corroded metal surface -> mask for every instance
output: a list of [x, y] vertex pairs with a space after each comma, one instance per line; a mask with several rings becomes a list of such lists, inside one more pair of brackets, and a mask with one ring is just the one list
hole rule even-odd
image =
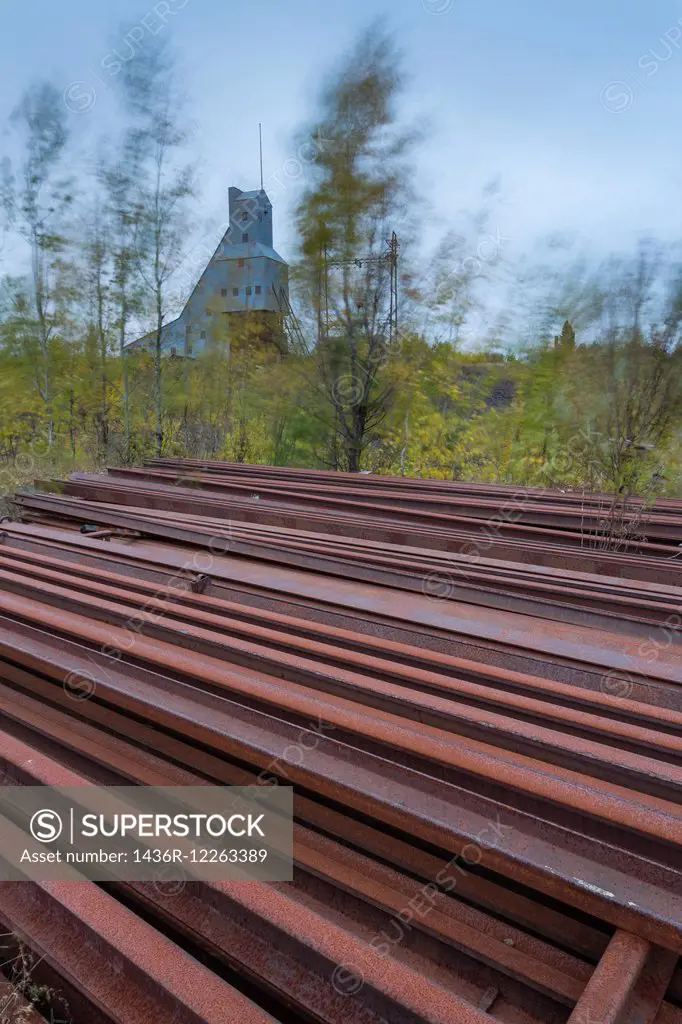
[[0, 541], [0, 768], [21, 783], [294, 785], [296, 870], [293, 883], [191, 883], [171, 895], [148, 884], [18, 883], [0, 887], [0, 922], [21, 935], [74, 997], [74, 1024], [104, 1021], [277, 1021], [289, 1024], [477, 1024], [494, 1020], [517, 1024], [682, 1024], [682, 697], [682, 565], [668, 557], [682, 538], [682, 502], [627, 513], [644, 526], [617, 551], [586, 547], [585, 528], [596, 529], [606, 500], [601, 496], [241, 466], [158, 460], [143, 469], [76, 475], [51, 493], [18, 496], [25, 523], [3, 523]]

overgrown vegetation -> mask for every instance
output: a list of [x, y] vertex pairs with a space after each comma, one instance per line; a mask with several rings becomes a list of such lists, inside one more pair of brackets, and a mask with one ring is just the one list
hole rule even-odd
[[38, 1014], [56, 1024], [70, 1024], [72, 1018], [67, 1000], [55, 989], [38, 981], [34, 974], [41, 961], [26, 944], [13, 934], [0, 935], [0, 952], [4, 977], [12, 987], [11, 993], [0, 992], [0, 1024], [27, 1024], [36, 1019]]
[[[299, 153], [312, 138], [295, 217], [301, 246], [293, 266], [293, 297], [303, 335], [284, 357], [254, 318], [216, 332], [197, 358], [160, 358], [161, 327], [179, 294], [178, 278], [194, 187], [170, 55], [149, 43], [121, 75], [121, 133], [73, 183], [73, 143], [61, 96], [48, 82], [32, 87], [17, 108], [14, 124], [23, 146], [4, 166], [2, 198], [8, 231], [24, 244], [28, 273], [18, 261], [2, 280], [0, 306], [0, 494], [32, 479], [113, 462], [130, 463], [161, 453], [268, 463], [611, 492], [609, 538], [618, 534], [616, 522], [633, 494], [650, 504], [658, 494], [680, 494], [682, 278], [672, 257], [650, 242], [629, 259], [613, 260], [603, 267], [514, 272], [505, 262], [506, 241], [491, 218], [497, 188], [489, 188], [465, 231], [449, 228], [430, 259], [419, 236], [420, 204], [412, 167], [420, 136], [400, 119], [403, 65], [390, 38], [376, 25], [338, 67], [322, 89], [318, 109], [298, 134]], [[398, 317], [391, 303], [386, 248], [394, 229], [401, 238]], [[125, 350], [124, 344], [148, 330], [155, 341], [149, 352]]]

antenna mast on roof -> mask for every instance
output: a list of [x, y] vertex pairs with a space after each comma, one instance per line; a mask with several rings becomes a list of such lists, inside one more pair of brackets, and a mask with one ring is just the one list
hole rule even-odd
[[263, 159], [262, 136], [262, 123], [259, 123], [259, 132], [260, 154], [260, 182], [261, 192], [264, 188], [263, 177]]

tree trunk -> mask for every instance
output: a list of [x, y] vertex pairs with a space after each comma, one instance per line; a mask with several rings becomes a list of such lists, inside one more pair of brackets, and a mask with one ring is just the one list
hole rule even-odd
[[130, 421], [129, 379], [128, 370], [128, 356], [125, 345], [125, 336], [127, 317], [127, 306], [124, 295], [121, 299], [119, 341], [123, 380], [123, 405], [124, 427], [124, 460], [127, 464], [130, 460], [131, 449], [130, 444], [131, 440]]
[[99, 277], [97, 292], [98, 314], [98, 335], [100, 355], [101, 418], [100, 435], [100, 452], [102, 461], [106, 462], [108, 455], [109, 431], [107, 395], [107, 344], [104, 327], [103, 304], [103, 296], [101, 282]]
[[157, 291], [157, 323], [155, 345], [155, 388], [156, 410], [156, 453], [158, 458], [162, 457], [163, 441], [162, 404], [162, 310], [160, 293]]
[[52, 401], [49, 361], [49, 354], [47, 345], [43, 346], [43, 387], [45, 399], [46, 412], [48, 420], [48, 444], [49, 448], [53, 448], [55, 441], [55, 428]]
[[71, 388], [69, 392], [69, 426], [70, 444], [72, 459], [72, 465], [75, 469], [76, 459], [76, 439], [74, 423], [74, 418], [75, 398], [73, 388]]

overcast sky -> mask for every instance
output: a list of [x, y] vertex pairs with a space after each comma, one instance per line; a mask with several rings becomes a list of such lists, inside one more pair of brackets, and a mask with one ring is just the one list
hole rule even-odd
[[227, 186], [258, 187], [258, 121], [264, 123], [266, 187], [275, 192], [275, 246], [285, 256], [292, 254], [293, 235], [289, 212], [300, 181], [291, 146], [292, 130], [312, 112], [319, 80], [373, 17], [384, 14], [404, 52], [411, 81], [404, 108], [407, 118], [425, 118], [431, 134], [420, 155], [418, 186], [444, 228], [461, 210], [477, 208], [484, 185], [499, 176], [504, 200], [496, 214], [499, 230], [516, 253], [529, 252], [537, 239], [555, 231], [575, 233], [595, 252], [628, 248], [644, 233], [672, 241], [679, 233], [682, 163], [680, 159], [679, 98], [682, 92], [682, 2], [675, 0], [395, 0], [375, 0], [263, 0], [242, 4], [226, 0], [60, 0], [0, 0], [0, 121], [3, 125], [27, 85], [39, 77], [49, 77], [63, 90], [71, 127], [83, 154], [114, 129], [112, 89], [116, 62], [161, 31], [171, 37], [179, 54], [196, 127], [195, 154], [201, 167], [201, 224], [223, 223], [227, 215]]

